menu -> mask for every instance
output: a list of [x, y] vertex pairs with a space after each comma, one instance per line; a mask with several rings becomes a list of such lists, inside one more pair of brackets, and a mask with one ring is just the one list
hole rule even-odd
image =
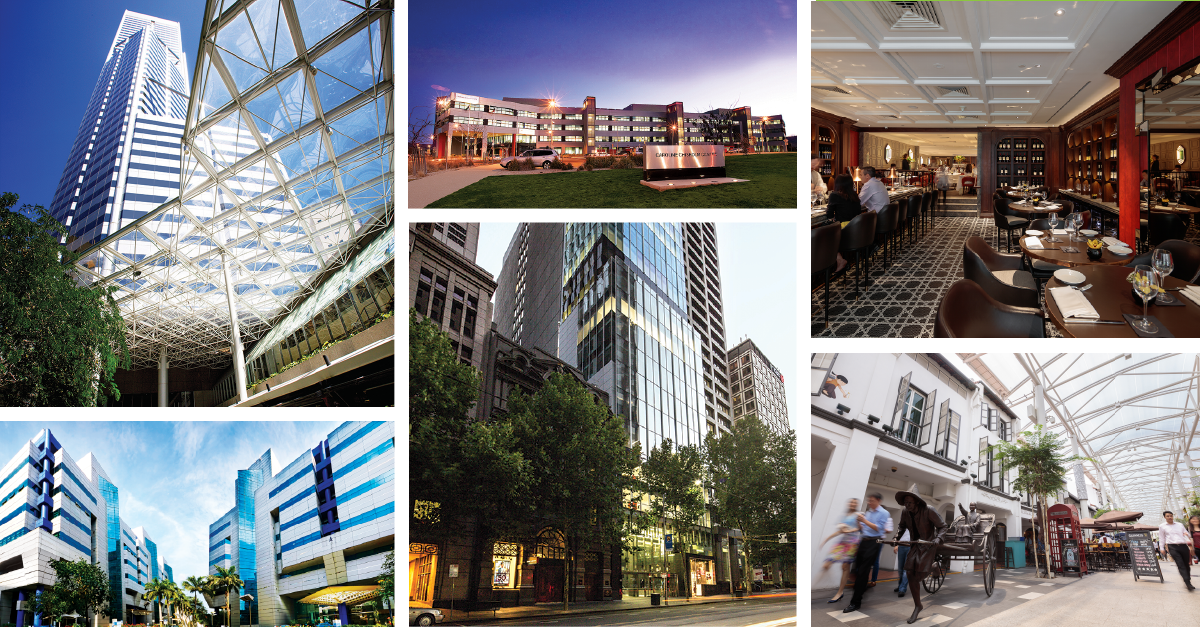
[[1071, 538], [1063, 539], [1062, 552], [1065, 571], [1080, 572], [1080, 566], [1078, 540]]
[[1130, 531], [1126, 533], [1128, 541], [1133, 573], [1136, 581], [1143, 577], [1159, 577], [1160, 583], [1164, 581], [1156, 555], [1154, 543], [1149, 531]]

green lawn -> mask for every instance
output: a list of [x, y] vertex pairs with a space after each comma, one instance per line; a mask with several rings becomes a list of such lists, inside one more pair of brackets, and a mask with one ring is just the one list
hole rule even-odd
[[797, 208], [797, 153], [773, 154], [737, 155], [726, 157], [727, 175], [747, 182], [659, 192], [640, 184], [642, 170], [612, 170], [531, 175], [491, 176], [429, 204], [431, 208]]

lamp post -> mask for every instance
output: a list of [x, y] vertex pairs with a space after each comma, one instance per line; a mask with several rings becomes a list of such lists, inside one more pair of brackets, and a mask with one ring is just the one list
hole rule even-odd
[[[549, 133], [550, 142], [549, 143], [549, 149], [553, 151], [553, 123], [555, 118], [551, 117], [550, 119], [551, 123], [547, 125]], [[552, 99], [548, 101], [548, 108], [553, 109], [557, 109], [557, 105], [556, 100]]]

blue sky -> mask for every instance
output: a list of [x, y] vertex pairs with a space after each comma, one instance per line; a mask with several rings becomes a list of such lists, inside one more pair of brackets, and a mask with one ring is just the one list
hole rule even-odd
[[183, 49], [188, 65], [187, 78], [190, 86], [205, 3], [201, 0], [127, 0], [115, 1], [65, 0], [54, 2], [0, 2], [0, 82], [5, 88], [5, 96], [0, 99], [0, 120], [4, 149], [0, 151], [0, 192], [14, 192], [20, 196], [18, 207], [26, 203], [49, 206], [86, 107], [125, 9], [180, 22]]
[[482, 97], [556, 97], [567, 106], [579, 107], [586, 96], [595, 96], [600, 108], [622, 108], [632, 103], [665, 104], [680, 100], [689, 113], [737, 104], [751, 106], [753, 115], [782, 114], [792, 136], [808, 123], [801, 115], [797, 93], [797, 3], [793, 0], [749, 0], [734, 2], [711, 0], [597, 0], [553, 3], [501, 3], [472, 0], [451, 3], [409, 2], [409, 106], [431, 103], [435, 95], [454, 91]]
[[341, 422], [214, 422], [194, 421], [172, 422], [61, 422], [0, 422], [0, 431], [8, 445], [0, 450], [0, 466], [9, 462], [19, 446], [34, 437], [42, 428], [49, 428], [69, 456], [77, 462], [91, 451], [119, 489], [121, 518], [132, 528], [143, 526], [157, 545], [161, 556], [171, 565], [177, 584], [192, 575], [207, 575], [208, 525], [230, 510], [235, 504], [234, 486], [238, 470], [247, 468], [270, 447], [275, 473], [325, 438]]
[[[716, 223], [727, 349], [732, 348], [748, 336], [784, 375], [790, 423], [797, 430], [800, 423], [800, 407], [796, 394], [797, 376], [796, 249], [796, 224], [746, 223]], [[505, 252], [518, 223], [484, 223], [480, 225], [477, 264], [498, 277]]]

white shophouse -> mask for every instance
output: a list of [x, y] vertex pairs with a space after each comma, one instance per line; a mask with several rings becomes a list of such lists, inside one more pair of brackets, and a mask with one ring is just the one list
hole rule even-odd
[[[1022, 529], [1030, 527], [1032, 512], [1026, 499], [1011, 488], [1012, 471], [1004, 471], [985, 449], [1002, 439], [1010, 442], [1023, 423], [983, 382], [973, 380], [937, 354], [874, 354], [820, 353], [812, 355], [811, 374], [811, 569], [814, 589], [836, 588], [841, 572], [837, 567], [822, 575], [821, 566], [833, 543], [819, 546], [845, 514], [846, 500], [857, 497], [864, 509], [866, 495], [877, 492], [883, 495], [883, 506], [898, 525], [901, 509], [894, 494], [916, 484], [923, 499], [950, 524], [958, 514], [957, 504], [979, 503], [984, 512], [995, 514], [1001, 536], [1013, 550], [1015, 565], [1023, 564]], [[891, 550], [883, 550], [880, 570], [896, 570], [896, 556]], [[971, 562], [954, 562], [954, 570], [969, 570]], [[1002, 551], [997, 557], [1002, 565], [1005, 557]]]

